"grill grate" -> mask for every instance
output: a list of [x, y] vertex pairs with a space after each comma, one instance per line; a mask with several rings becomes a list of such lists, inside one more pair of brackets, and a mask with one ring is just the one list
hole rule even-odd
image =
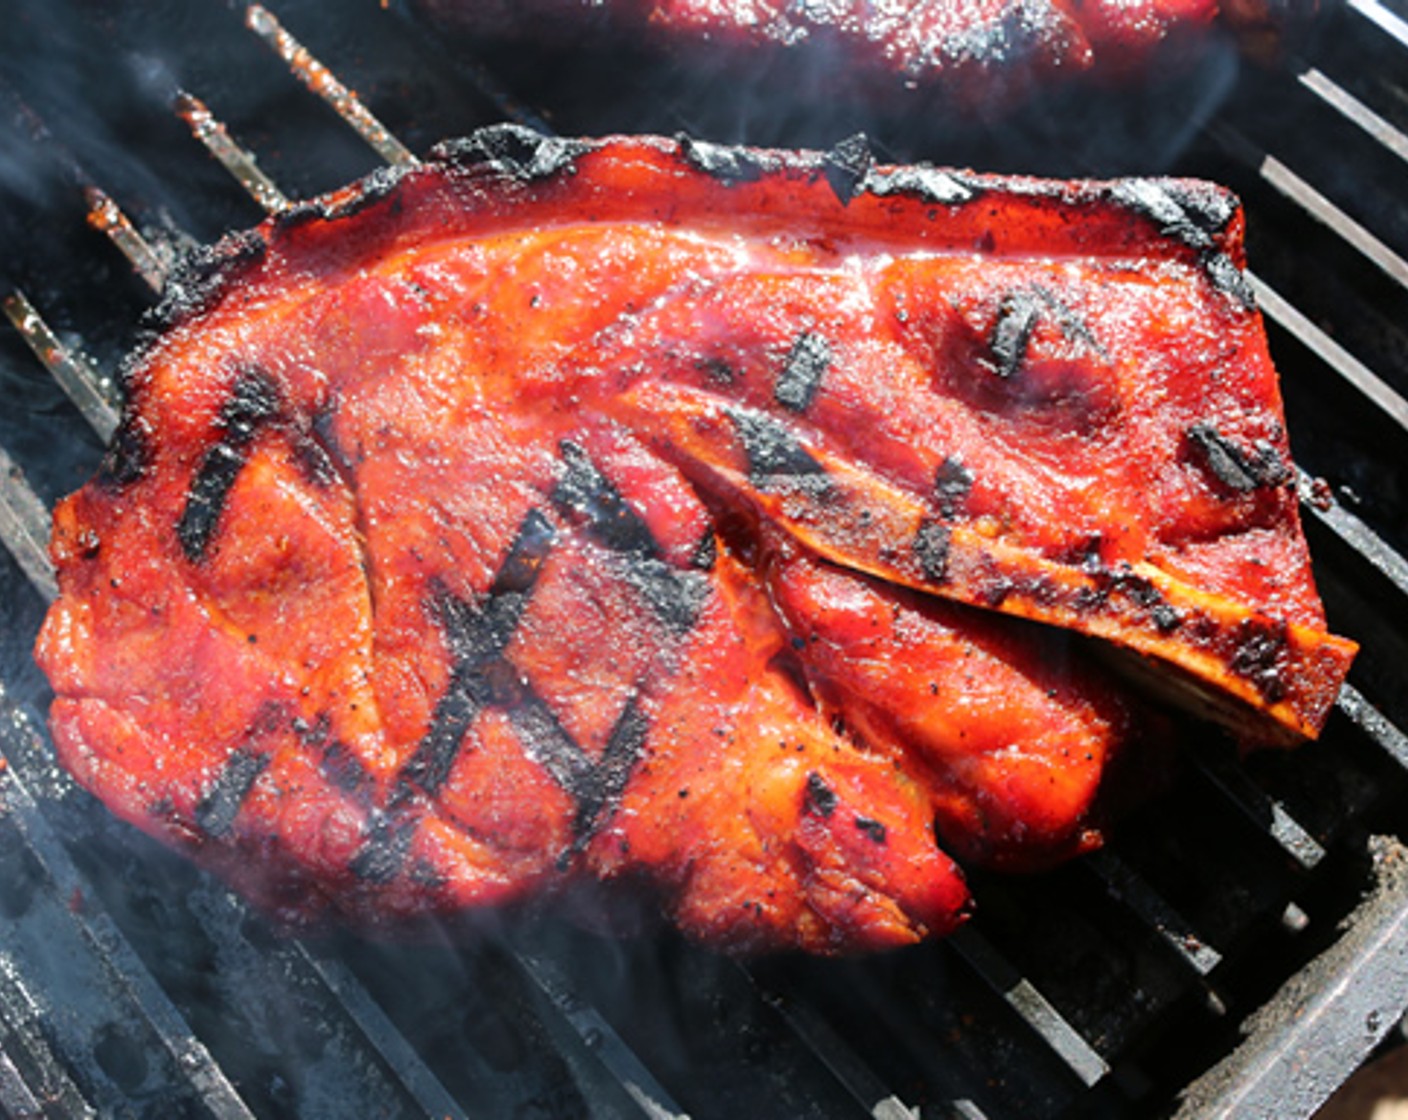
[[[16, 332], [0, 341], [0, 382], [16, 404], [0, 425], [0, 618], [0, 792], [0, 1107], [15, 1115], [722, 1116], [1055, 1117], [1165, 1115], [1190, 1084], [1182, 1115], [1305, 1115], [1375, 1047], [1408, 1003], [1408, 879], [1395, 843], [1408, 817], [1405, 663], [1408, 607], [1404, 470], [1408, 212], [1392, 205], [1408, 110], [1392, 79], [1408, 48], [1404, 21], [1374, 0], [1349, 0], [1326, 50], [1288, 75], [1242, 74], [1225, 106], [1204, 101], [1127, 167], [1101, 146], [1029, 143], [1032, 120], [994, 138], [871, 121], [886, 158], [926, 158], [1059, 173], [1165, 170], [1147, 161], [1193, 127], [1171, 169], [1229, 180], [1248, 200], [1253, 280], [1281, 366], [1322, 590], [1339, 629], [1363, 639], [1366, 650], [1321, 744], [1239, 764], [1224, 743], [1193, 744], [1187, 778], [1097, 857], [1030, 882], [976, 877], [979, 919], [950, 943], [866, 961], [769, 960], [742, 968], [665, 936], [617, 945], [545, 922], [512, 922], [468, 945], [405, 947], [281, 940], [229, 893], [107, 816], [56, 768], [38, 714], [48, 696], [26, 652], [54, 583], [43, 551], [49, 502], [88, 475], [114, 420], [103, 382], [176, 249], [257, 217], [240, 187], [267, 209], [365, 173], [373, 156], [404, 163], [429, 142], [503, 117], [573, 131], [690, 129], [723, 141], [826, 145], [858, 122], [791, 115], [700, 109], [688, 85], [643, 65], [604, 78], [575, 60], [559, 75], [529, 50], [497, 56], [490, 67], [382, 11], [327, 21], [315, 3], [288, 0], [279, 11], [350, 83], [338, 80], [261, 5], [234, 11], [167, 3], [115, 17], [82, 0], [23, 5], [15, 47], [0, 50], [1, 129], [28, 158], [0, 169], [7, 199], [5, 309]], [[172, 112], [233, 172], [235, 187], [214, 179]], [[106, 59], [114, 70], [96, 90], [78, 60]]]

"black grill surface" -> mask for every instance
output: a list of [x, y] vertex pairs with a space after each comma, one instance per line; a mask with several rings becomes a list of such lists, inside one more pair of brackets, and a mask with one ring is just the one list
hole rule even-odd
[[[1387, 1038], [1408, 1004], [1408, 739], [1408, 562], [1408, 210], [1402, 190], [1408, 157], [1408, 28], [1401, 9], [1351, 0], [1272, 70], [1247, 64], [1225, 43], [1184, 74], [1129, 95], [1061, 93], [998, 123], [966, 120], [921, 97], [900, 111], [838, 103], [821, 72], [793, 84], [732, 83], [625, 50], [562, 51], [448, 40], [394, 6], [282, 0], [273, 13], [413, 151], [507, 118], [568, 134], [683, 131], [717, 141], [826, 148], [863, 129], [879, 157], [1058, 175], [1172, 172], [1220, 179], [1244, 195], [1253, 278], [1280, 370], [1318, 577], [1333, 629], [1362, 641], [1364, 650], [1321, 742], [1242, 761], [1215, 731], [1199, 732], [1177, 787], [1123, 824], [1106, 852], [1041, 877], [975, 877], [978, 919], [948, 943], [843, 963], [784, 957], [742, 965], [688, 946], [667, 932], [616, 942], [535, 916], [416, 946], [283, 938], [219, 885], [110, 816], [55, 768], [43, 721], [49, 693], [29, 654], [46, 602], [43, 565], [24, 536], [44, 533], [44, 510], [95, 470], [103, 441], [14, 329], [0, 335], [0, 744], [0, 1110], [11, 1116], [947, 1117], [1037, 1120], [1157, 1116], [1304, 1117]], [[162, 262], [261, 214], [173, 111], [183, 91], [200, 99], [288, 197], [309, 197], [374, 169], [381, 160], [247, 28], [242, 4], [6, 0], [0, 47], [0, 298], [19, 292], [101, 383], [133, 341], [153, 291], [87, 216], [97, 186], [122, 208]]]

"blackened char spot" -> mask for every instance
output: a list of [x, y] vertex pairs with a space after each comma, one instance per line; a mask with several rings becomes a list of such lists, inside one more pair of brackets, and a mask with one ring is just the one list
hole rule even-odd
[[841, 141], [825, 154], [822, 161], [823, 173], [837, 198], [846, 206], [859, 193], [874, 161], [868, 139], [864, 133], [857, 133]]
[[718, 539], [712, 527], [702, 536], [691, 558], [691, 565], [697, 570], [705, 572], [712, 571], [716, 564], [718, 553]]
[[931, 519], [924, 519], [916, 533], [913, 543], [913, 550], [925, 578], [935, 583], [943, 582], [946, 578], [951, 535], [948, 527], [942, 523]]
[[682, 156], [689, 165], [728, 186], [757, 181], [771, 168], [770, 162], [758, 151], [742, 147], [727, 146], [696, 139], [682, 133], [676, 137]]
[[754, 484], [765, 490], [774, 476], [787, 476], [800, 479], [812, 479], [823, 483], [827, 480], [824, 467], [785, 426], [768, 416], [750, 410], [736, 409], [729, 413], [736, 426], [748, 460], [749, 477]]
[[837, 798], [835, 793], [820, 775], [813, 771], [808, 773], [806, 789], [806, 806], [808, 810], [816, 813], [823, 817], [830, 817], [836, 808]]
[[649, 722], [636, 697], [632, 695], [614, 724], [600, 759], [591, 771], [589, 785], [578, 795], [578, 812], [573, 826], [579, 843], [583, 842], [614, 814], [627, 784], [643, 752], [649, 729]]
[[385, 884], [396, 878], [402, 871], [414, 834], [418, 818], [410, 814], [387, 815], [378, 813], [373, 819], [361, 846], [349, 863], [350, 870], [360, 881], [376, 884]]
[[945, 205], [959, 205], [977, 198], [982, 190], [955, 174], [922, 164], [883, 171], [872, 170], [866, 178], [863, 188], [880, 197], [899, 193], [913, 195], [924, 201]]
[[507, 713], [528, 758], [544, 768], [558, 785], [581, 805], [582, 799], [591, 783], [592, 763], [584, 751], [562, 724], [552, 709], [529, 684], [515, 673], [509, 689], [501, 688], [496, 700]]
[[1235, 491], [1244, 493], [1258, 488], [1278, 486], [1288, 481], [1291, 476], [1289, 470], [1274, 447], [1263, 441], [1258, 441], [1250, 455], [1208, 423], [1197, 423], [1188, 430], [1188, 439], [1210, 471], [1224, 484]]
[[107, 490], [115, 490], [135, 483], [141, 479], [150, 467], [151, 455], [146, 424], [129, 408], [125, 411], [100, 464], [95, 481], [98, 486]]
[[546, 517], [538, 509], [530, 509], [521, 523], [513, 543], [490, 588], [491, 600], [514, 593], [525, 594], [531, 590], [556, 538], [556, 531]]
[[697, 573], [676, 570], [661, 558], [659, 546], [647, 524], [625, 500], [615, 485], [591, 460], [584, 449], [571, 441], [563, 440], [560, 449], [566, 469], [554, 489], [551, 501], [566, 516], [576, 518], [596, 541], [625, 559], [623, 578], [640, 593], [658, 616], [679, 633], [691, 629], [709, 589], [707, 581]]
[[884, 845], [887, 841], [887, 831], [883, 823], [863, 816], [855, 816], [854, 823], [856, 828], [866, 834], [869, 839], [878, 845]]
[[598, 541], [613, 551], [650, 556], [658, 555], [657, 544], [644, 520], [627, 504], [614, 484], [596, 466], [581, 445], [564, 439], [558, 446], [566, 469], [552, 493], [552, 501], [560, 510], [578, 517]]
[[[268, 251], [268, 243], [257, 230], [228, 235], [213, 246], [200, 248], [185, 256], [167, 278], [160, 303], [145, 320], [153, 328], [152, 343], [176, 325], [209, 310], [244, 273], [262, 260]], [[140, 347], [124, 364], [124, 370], [136, 369], [146, 347]]]
[[176, 529], [177, 535], [187, 559], [194, 563], [202, 560], [213, 536], [229, 492], [246, 460], [246, 451], [223, 442], [215, 445], [206, 454], [198, 468]]
[[323, 444], [310, 435], [305, 433], [296, 440], [293, 449], [294, 460], [302, 476], [311, 484], [320, 488], [326, 488], [332, 485], [339, 477], [337, 468]]
[[1281, 666], [1287, 646], [1287, 631], [1284, 622], [1250, 620], [1242, 624], [1237, 646], [1230, 661], [1231, 670], [1251, 682], [1268, 702], [1275, 703], [1285, 695], [1285, 684]]
[[280, 404], [277, 386], [268, 375], [252, 365], [239, 375], [217, 421], [222, 436], [205, 454], [196, 470], [176, 531], [186, 557], [194, 564], [202, 560], [210, 544], [229, 493], [247, 458], [249, 446], [260, 427], [278, 414]]
[[971, 489], [975, 479], [973, 472], [964, 465], [961, 460], [954, 456], [947, 456], [936, 470], [934, 488], [940, 511], [945, 518], [953, 518], [960, 510]]
[[1024, 291], [1016, 291], [1008, 294], [1001, 302], [997, 316], [989, 336], [989, 348], [991, 355], [989, 366], [998, 377], [1007, 380], [1019, 371], [1024, 363], [1031, 337], [1037, 324], [1041, 308], [1035, 293]]
[[[380, 167], [351, 186], [316, 199], [294, 203], [277, 212], [273, 219], [274, 225], [281, 230], [287, 230], [316, 221], [334, 221], [349, 218], [394, 195], [407, 175], [413, 171], [412, 165]], [[393, 205], [393, 209], [399, 209], [399, 205]]]
[[1238, 209], [1235, 198], [1227, 192], [1209, 184], [1205, 186], [1178, 180], [1129, 178], [1116, 183], [1111, 190], [1112, 200], [1155, 222], [1162, 233], [1200, 251], [1212, 248], [1215, 235], [1225, 229]]
[[778, 404], [795, 413], [804, 412], [810, 405], [821, 382], [832, 362], [832, 348], [825, 337], [805, 330], [798, 336], [781, 366], [774, 384], [774, 397]]
[[294, 719], [294, 729], [304, 747], [317, 756], [320, 771], [330, 784], [345, 793], [364, 791], [369, 787], [370, 775], [348, 745], [331, 736], [331, 718], [325, 712], [319, 714], [311, 725], [302, 719]]
[[443, 628], [453, 663], [448, 684], [433, 712], [429, 729], [401, 773], [402, 781], [410, 781], [433, 795], [450, 776], [464, 737], [479, 711], [491, 700], [491, 681], [485, 671], [499, 659], [510, 640], [555, 537], [555, 531], [539, 510], [528, 511], [484, 601], [477, 608], [441, 588], [427, 608]]
[[463, 167], [485, 164], [515, 179], [525, 182], [551, 177], [572, 167], [578, 155], [587, 149], [583, 142], [545, 136], [521, 125], [505, 123], [479, 129], [466, 138], [448, 141], [437, 145], [431, 152], [432, 159]]
[[434, 795], [447, 781], [457, 759], [463, 739], [484, 703], [482, 667], [456, 662], [447, 687], [435, 706], [429, 728], [401, 773], [402, 780], [411, 782]]
[[1255, 293], [1245, 273], [1228, 254], [1220, 252], [1206, 252], [1201, 258], [1204, 269], [1214, 287], [1237, 300], [1246, 310], [1254, 310], [1257, 306]]
[[229, 833], [245, 800], [270, 761], [269, 755], [241, 747], [232, 752], [225, 764], [195, 808], [195, 820], [200, 829], [212, 837], [219, 838]]

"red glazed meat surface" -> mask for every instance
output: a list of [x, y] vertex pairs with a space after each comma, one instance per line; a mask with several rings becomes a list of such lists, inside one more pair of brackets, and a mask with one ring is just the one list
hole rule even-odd
[[650, 138], [560, 142], [502, 127], [444, 147], [428, 165], [378, 176], [217, 245], [172, 286], [161, 328], [128, 366], [128, 406], [99, 476], [56, 509], [53, 549], [61, 587], [36, 651], [54, 686], [53, 729], [64, 763], [116, 813], [214, 868], [285, 920], [340, 916], [365, 925], [552, 896], [587, 883], [651, 894], [690, 937], [733, 951], [860, 952], [942, 935], [963, 919], [968, 897], [959, 864], [1032, 870], [1099, 844], [1113, 765], [1154, 765], [1169, 739], [1168, 700], [1223, 724], [1249, 745], [1292, 743], [1319, 732], [1355, 649], [1327, 633], [1300, 527], [1277, 384], [1241, 266], [1241, 211], [1222, 189], [1183, 180], [1064, 183], [876, 166], [858, 143], [824, 155], [736, 149]]
[[905, 88], [938, 89], [973, 112], [1004, 106], [1036, 88], [1052, 88], [1081, 79], [1109, 82], [1148, 80], [1151, 71], [1176, 71], [1186, 58], [1208, 50], [1214, 38], [1234, 39], [1253, 54], [1272, 55], [1288, 31], [1314, 20], [1320, 0], [1269, 3], [1263, 0], [920, 0], [885, 4], [864, 0], [803, 3], [788, 0], [413, 0], [413, 7], [439, 27], [459, 30], [475, 41], [519, 40], [571, 48], [587, 44], [633, 44], [703, 68], [717, 66], [752, 80], [779, 66], [815, 87], [815, 95], [829, 99], [849, 92], [892, 93]]

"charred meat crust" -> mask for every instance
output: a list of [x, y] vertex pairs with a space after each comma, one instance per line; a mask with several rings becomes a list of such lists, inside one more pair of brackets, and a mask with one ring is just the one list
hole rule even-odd
[[863, 136], [850, 137], [828, 152], [792, 152], [723, 145], [680, 136], [672, 140], [654, 137], [575, 140], [547, 137], [519, 125], [505, 124], [481, 128], [466, 138], [440, 143], [418, 167], [380, 169], [357, 183], [320, 198], [295, 204], [253, 230], [231, 235], [187, 257], [168, 282], [162, 301], [149, 317], [152, 331], [124, 365], [129, 370], [138, 368], [161, 335], [205, 313], [242, 284], [256, 270], [283, 235], [314, 221], [344, 221], [409, 189], [467, 176], [476, 181], [483, 177], [530, 186], [571, 174], [581, 159], [609, 148], [620, 153], [635, 148], [643, 158], [703, 172], [727, 189], [771, 178], [829, 182], [838, 208], [865, 194], [896, 203], [892, 220], [917, 231], [932, 220], [926, 209], [937, 205], [952, 211], [1016, 198], [1081, 211], [1098, 223], [1120, 210], [1140, 220], [1120, 239], [1156, 255], [1161, 242], [1169, 256], [1189, 250], [1203, 262], [1213, 282], [1248, 308], [1253, 305], [1241, 268], [1240, 204], [1231, 192], [1212, 183], [1170, 179], [1080, 181], [990, 176], [927, 166], [888, 167], [875, 165]]

